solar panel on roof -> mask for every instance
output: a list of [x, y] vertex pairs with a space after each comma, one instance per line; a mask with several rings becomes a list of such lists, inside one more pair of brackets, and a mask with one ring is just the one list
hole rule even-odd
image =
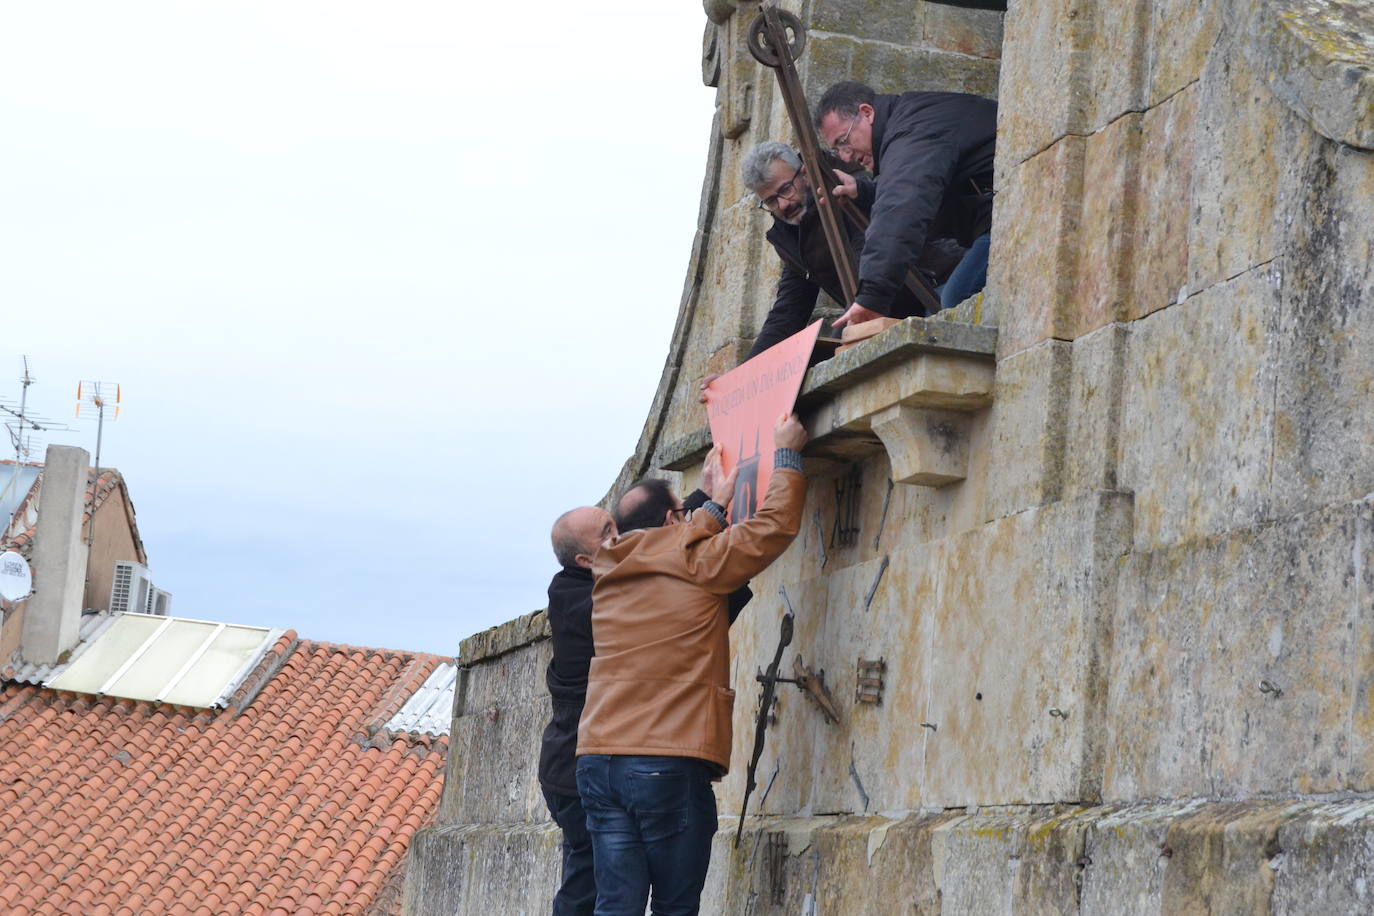
[[220, 706], [281, 632], [267, 628], [140, 614], [124, 614], [118, 617], [82, 654], [43, 685], [54, 689], [206, 708]]

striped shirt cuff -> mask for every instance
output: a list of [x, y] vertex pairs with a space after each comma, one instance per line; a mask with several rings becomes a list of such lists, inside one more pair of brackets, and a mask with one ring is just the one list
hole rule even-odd
[[700, 508], [716, 520], [722, 529], [728, 526], [727, 518], [725, 509], [713, 500], [707, 500]]
[[774, 467], [792, 469], [801, 472], [804, 470], [801, 456], [799, 452], [793, 449], [785, 448], [776, 448], [774, 455]]

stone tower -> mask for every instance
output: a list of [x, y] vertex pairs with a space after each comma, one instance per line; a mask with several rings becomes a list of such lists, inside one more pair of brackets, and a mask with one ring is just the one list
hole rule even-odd
[[[1011, 0], [1007, 14], [921, 0], [792, 0], [812, 34], [799, 68], [812, 99], [834, 80], [859, 77], [883, 91], [942, 88], [999, 98], [998, 178], [989, 289], [950, 314], [909, 321], [810, 370], [799, 404], [809, 429], [807, 526], [785, 556], [752, 586], [757, 596], [733, 630], [735, 767], [717, 789], [721, 817], [703, 913], [1369, 912], [1374, 904], [1374, 585], [1374, 3], [1353, 0]], [[468, 639], [440, 823], [413, 841], [406, 902], [410, 913], [544, 913], [556, 884], [559, 845], [534, 779], [537, 739], [548, 712], [541, 674], [550, 649], [540, 613]], [[708, 0], [703, 74], [718, 96], [696, 240], [658, 395], [620, 483], [656, 468], [695, 482], [708, 441], [697, 380], [738, 363], [770, 304], [778, 266], [737, 169], [752, 144], [791, 133], [771, 76], [743, 50], [756, 2]], [[783, 684], [740, 850], [731, 845], [757, 708], [756, 668], [773, 655], [782, 585], [797, 610], [797, 634], [783, 662], [823, 674], [842, 716], [830, 724], [803, 693]], [[840, 532], [839, 515], [858, 519], [857, 532]]]

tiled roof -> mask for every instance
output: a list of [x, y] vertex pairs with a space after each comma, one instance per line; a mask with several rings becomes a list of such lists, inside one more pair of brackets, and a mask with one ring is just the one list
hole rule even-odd
[[205, 710], [60, 692], [32, 685], [8, 684], [0, 689], [0, 912], [111, 914], [254, 914], [391, 912], [399, 902], [396, 890], [410, 836], [437, 811], [448, 739], [370, 728], [394, 716], [417, 687], [447, 658], [301, 641], [288, 630], [242, 683], [224, 710]]

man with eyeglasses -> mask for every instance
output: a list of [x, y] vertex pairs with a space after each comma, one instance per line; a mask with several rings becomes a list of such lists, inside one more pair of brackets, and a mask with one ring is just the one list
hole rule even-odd
[[[822, 229], [816, 203], [799, 155], [784, 143], [765, 140], [746, 154], [741, 167], [744, 184], [758, 199], [758, 206], [772, 215], [773, 223], [765, 236], [783, 263], [774, 301], [747, 358], [751, 358], [807, 326], [821, 291], [845, 307], [841, 283]], [[908, 266], [923, 271], [934, 286], [944, 281], [962, 257], [965, 251], [950, 239], [933, 239]], [[853, 198], [861, 211], [868, 214], [874, 202], [875, 184], [869, 177], [851, 175], [843, 168], [833, 169], [841, 184], [836, 193]], [[900, 281], [888, 314], [898, 318], [925, 315], [925, 310], [912, 292]], [[855, 252], [863, 251], [864, 232], [842, 220]], [[842, 166], [841, 161], [826, 162], [825, 167]]]
[[730, 653], [724, 596], [765, 569], [786, 550], [800, 529], [806, 486], [799, 452], [808, 437], [795, 414], [786, 414], [774, 426], [774, 472], [757, 515], [727, 526], [727, 513], [738, 473], [721, 474], [719, 447], [709, 452], [703, 474], [711, 499], [689, 516], [665, 482], [637, 482], [619, 500], [616, 511], [623, 533], [599, 549], [593, 560], [593, 629], [595, 644], [578, 741], [577, 782], [594, 848], [598, 916], [642, 916], [651, 895], [653, 913], [697, 913], [718, 821], [712, 783], [729, 771], [734, 693], [730, 688]]
[[969, 249], [940, 292], [942, 308], [951, 307], [984, 288], [992, 218], [992, 191], [997, 112], [996, 102], [975, 95], [941, 92], [909, 92], [899, 95], [879, 94], [860, 82], [835, 83], [822, 97], [816, 111], [816, 126], [824, 143], [844, 162], [862, 164], [877, 178], [877, 188], [859, 267], [859, 287], [855, 301], [834, 325], [891, 315], [907, 266], [931, 237], [949, 236]]

